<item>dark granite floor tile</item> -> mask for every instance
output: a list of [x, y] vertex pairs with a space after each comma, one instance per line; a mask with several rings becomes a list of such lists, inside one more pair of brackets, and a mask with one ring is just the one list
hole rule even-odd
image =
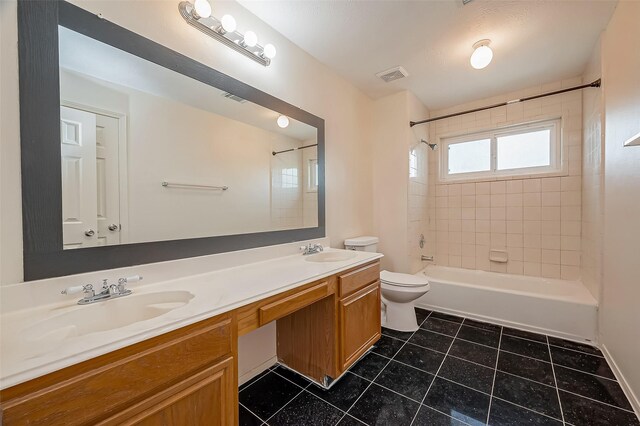
[[533, 426], [561, 426], [564, 424], [559, 420], [557, 420], [498, 399], [492, 398], [491, 407], [488, 425], [493, 426], [520, 426], [524, 425]]
[[465, 317], [463, 324], [468, 326], [472, 326], [478, 328], [495, 332], [500, 332], [502, 327], [498, 325], [486, 322], [483, 322], [466, 318]]
[[268, 421], [269, 425], [276, 426], [283, 426], [312, 425], [333, 426], [343, 417], [344, 413], [326, 402], [307, 392], [303, 392], [293, 400]]
[[394, 359], [398, 361], [412, 366], [428, 372], [434, 374], [436, 373], [445, 355], [442, 353], [421, 347], [408, 343], [397, 354]]
[[389, 358], [393, 357], [404, 344], [406, 342], [383, 335], [374, 346], [372, 350], [373, 352], [378, 354]]
[[370, 383], [370, 382], [357, 376], [348, 372], [332, 387], [327, 390], [315, 385], [311, 385], [307, 390], [317, 396], [344, 411], [348, 410], [351, 406], [365, 390]]
[[371, 352], [360, 360], [353, 366], [348, 370], [355, 374], [370, 380], [372, 380], [379, 374], [389, 361], [389, 359], [372, 352]]
[[615, 377], [611, 369], [604, 358], [587, 354], [552, 346], [551, 348], [551, 352], [554, 364], [556, 364], [567, 367], [608, 378], [615, 379]]
[[484, 424], [487, 418], [490, 396], [451, 382], [441, 378], [437, 377], [430, 389], [425, 399], [424, 404], [441, 412], [447, 413], [457, 420], [472, 424]]
[[495, 349], [465, 341], [456, 339], [453, 343], [449, 352], [450, 355], [474, 362], [493, 368], [495, 365], [498, 351]]
[[639, 426], [640, 422], [635, 414], [631, 412], [607, 405], [560, 390], [560, 398], [562, 402], [562, 408], [566, 422], [580, 426], [584, 425], [603, 426], [621, 425], [628, 426]]
[[467, 326], [463, 324], [456, 337], [456, 338], [465, 340], [480, 344], [497, 348], [500, 340], [500, 333], [498, 332], [481, 329], [473, 327]]
[[413, 368], [397, 362], [391, 361], [377, 378], [375, 383], [397, 392], [416, 401], [421, 402], [429, 387], [434, 377], [433, 375]]
[[494, 369], [449, 356], [447, 356], [441, 368], [438, 373], [439, 376], [464, 385], [485, 393], [490, 393], [492, 388]]
[[261, 420], [244, 407], [245, 406], [239, 405], [239, 426], [258, 426], [263, 424], [263, 421]]
[[539, 343], [506, 335], [502, 336], [500, 349], [502, 350], [546, 361], [550, 361], [548, 345], [545, 343]]
[[553, 337], [549, 337], [549, 344], [567, 349], [575, 350], [589, 354], [603, 357], [602, 353], [597, 347], [586, 344], [575, 342]]
[[456, 323], [432, 317], [428, 317], [425, 321], [421, 326], [421, 328], [427, 330], [444, 334], [452, 336], [455, 336], [457, 332], [460, 327], [460, 323]]
[[267, 419], [297, 395], [303, 389], [272, 372], [270, 372], [259, 380], [239, 393], [239, 400], [245, 407], [258, 416], [263, 419]]
[[618, 382], [593, 375], [569, 369], [556, 365], [555, 368], [555, 373], [558, 385], [558, 388], [590, 398], [609, 404], [629, 410], [633, 410]]
[[349, 414], [364, 422], [369, 425], [392, 425], [397, 426], [406, 425], [410, 425], [420, 405], [413, 401], [389, 390], [382, 388], [374, 383], [369, 388], [349, 411]]
[[293, 371], [282, 366], [279, 365], [272, 370], [272, 371], [302, 387], [305, 387], [310, 384], [309, 380], [297, 373]]
[[414, 426], [466, 426], [466, 424], [426, 406], [422, 405], [413, 423]]
[[418, 329], [415, 333], [409, 340], [409, 342], [420, 346], [432, 349], [438, 351], [446, 353], [448, 350], [453, 338], [442, 334], [436, 333], [421, 329]]
[[556, 388], [544, 385], [539, 383], [524, 379], [498, 371], [496, 375], [493, 393], [494, 396], [532, 410], [552, 417], [558, 419], [562, 419]]
[[349, 415], [345, 415], [342, 419], [337, 425], [338, 426], [366, 426], [366, 424], [360, 421]]
[[413, 332], [409, 332], [399, 331], [383, 327], [382, 328], [382, 334], [385, 335], [399, 339], [405, 341], [409, 339], [413, 334]]
[[254, 383], [271, 371], [271, 369], [269, 368], [262, 372], [257, 375], [239, 386], [239, 391], [241, 391], [247, 387]]
[[421, 325], [429, 315], [431, 311], [425, 309], [419, 308], [415, 307], [416, 317], [418, 325]]
[[555, 386], [553, 370], [551, 363], [525, 357], [507, 352], [501, 351], [499, 355], [498, 364], [498, 370], [520, 376], [532, 380], [543, 383], [548, 385]]
[[547, 343], [547, 339], [546, 335], [516, 329], [507, 327], [503, 327], [503, 334], [530, 340], [536, 341], [542, 343]]
[[462, 323], [464, 319], [465, 318], [453, 315], [452, 315], [434, 311], [429, 318], [433, 318], [442, 319], [457, 323]]

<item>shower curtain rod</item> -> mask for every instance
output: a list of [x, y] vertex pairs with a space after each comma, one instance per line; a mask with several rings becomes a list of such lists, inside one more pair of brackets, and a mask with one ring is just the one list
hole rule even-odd
[[319, 144], [311, 144], [313, 145], [308, 145], [290, 149], [279, 151], [272, 151], [272, 155], [274, 156], [281, 153], [291, 152], [297, 150], [299, 150], [303, 149], [317, 146]]
[[560, 90], [524, 98], [511, 100], [506, 102], [464, 111], [414, 122], [415, 121], [410, 121], [410, 127], [421, 124], [466, 114], [485, 110], [522, 102], [559, 94], [571, 91], [592, 87], [601, 87], [601, 79], [598, 79], [591, 83], [582, 85]]

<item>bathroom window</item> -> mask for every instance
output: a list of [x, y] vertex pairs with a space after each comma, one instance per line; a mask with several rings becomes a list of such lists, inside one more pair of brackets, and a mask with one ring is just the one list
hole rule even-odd
[[562, 171], [560, 134], [561, 126], [560, 119], [541, 122], [526, 124], [484, 132], [442, 139], [441, 170], [440, 177], [442, 181], [453, 180], [463, 180], [537, 174], [558, 172]]
[[307, 185], [307, 192], [317, 192], [318, 186], [318, 163], [317, 159], [309, 159], [308, 161], [307, 176], [308, 174]]
[[418, 154], [416, 149], [411, 149], [409, 155], [409, 176], [410, 178], [414, 178], [418, 177]]

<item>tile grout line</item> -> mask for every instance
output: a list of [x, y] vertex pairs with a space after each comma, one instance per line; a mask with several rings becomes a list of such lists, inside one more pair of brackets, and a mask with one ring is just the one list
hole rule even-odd
[[422, 399], [420, 406], [418, 410], [412, 419], [411, 426], [413, 425], [416, 419], [422, 405], [424, 405], [424, 402], [433, 384], [438, 377], [438, 374], [442, 367], [450, 350], [454, 343], [459, 333], [462, 328], [462, 322], [461, 322], [455, 336], [454, 337], [450, 344], [446, 354], [443, 358], [438, 369], [434, 375], [434, 378], [428, 387], [427, 391]]
[[550, 337], [546, 336], [547, 343], [551, 364], [554, 381], [560, 410], [561, 415], [563, 424], [564, 425], [566, 424], [563, 411], [562, 404], [560, 397], [559, 390], [555, 373], [555, 371], [551, 349], [549, 342], [549, 338]]
[[300, 392], [299, 392], [272, 415], [264, 422], [267, 424], [273, 418], [288, 405], [305, 391], [305, 388], [301, 388]]
[[[345, 417], [349, 412], [373, 384], [374, 382], [387, 367], [395, 357], [402, 349], [407, 343], [410, 338], [415, 334], [416, 330], [412, 334], [407, 341], [403, 342], [403, 344], [394, 355], [390, 358], [385, 358], [389, 360], [385, 365], [378, 373], [370, 382], [369, 384], [364, 390], [345, 412]], [[418, 326], [418, 331], [421, 325], [432, 315], [432, 310]], [[337, 422], [339, 423], [342, 419]], [[399, 338], [395, 340], [400, 340]], [[356, 419], [361, 420], [356, 417]]]
[[554, 417], [536, 410], [524, 406], [513, 402], [506, 399], [494, 396], [493, 398], [497, 400], [502, 401], [520, 408], [534, 413], [554, 420], [557, 421], [562, 421], [559, 419]]
[[491, 407], [493, 399], [493, 395], [495, 386], [495, 382], [497, 374], [498, 369], [498, 365], [500, 354], [500, 349], [503, 331], [503, 329], [501, 326], [500, 331], [500, 338], [499, 338], [497, 354], [496, 359], [494, 370], [494, 374], [492, 384], [488, 410], [487, 415], [486, 422], [488, 425], [490, 416], [491, 411]]
[[262, 418], [252, 411], [247, 407], [243, 404], [239, 402], [239, 406], [241, 406], [246, 410], [253, 415], [259, 420], [260, 420], [261, 424], [265, 424], [265, 422]]

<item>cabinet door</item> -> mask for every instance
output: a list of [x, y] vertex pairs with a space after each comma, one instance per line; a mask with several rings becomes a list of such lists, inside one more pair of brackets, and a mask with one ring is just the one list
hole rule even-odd
[[100, 425], [172, 426], [177, 425], [192, 425], [223, 426], [236, 424], [237, 400], [237, 390], [233, 377], [234, 373], [233, 358], [227, 358], [221, 362], [198, 373], [141, 402], [130, 407], [101, 423]]
[[380, 302], [380, 283], [377, 281], [340, 301], [340, 321], [339, 325], [340, 333], [340, 365], [343, 371], [349, 367], [379, 339], [381, 334]]

